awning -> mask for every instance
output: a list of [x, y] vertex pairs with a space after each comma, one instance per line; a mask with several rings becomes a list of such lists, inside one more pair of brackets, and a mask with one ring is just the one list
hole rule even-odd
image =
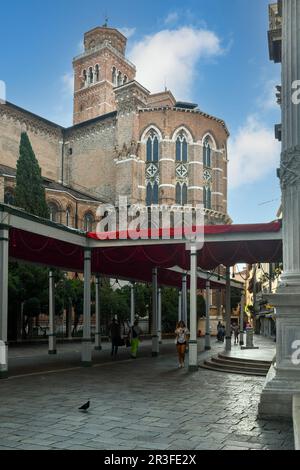
[[[87, 234], [67, 228], [57, 224], [29, 215], [24, 212], [4, 205], [0, 205], [0, 224], [4, 224], [9, 227], [10, 236], [9, 249], [10, 258], [27, 262], [59, 268], [69, 271], [82, 272], [84, 261], [84, 248], [90, 248], [92, 252], [92, 272], [115, 278], [146, 282], [152, 282], [152, 268], [159, 268], [158, 279], [161, 284], [180, 287], [182, 278], [181, 274], [168, 270], [174, 266], [178, 266], [185, 271], [190, 271], [190, 255], [186, 245], [187, 239], [178, 240], [174, 239], [142, 240], [121, 239], [113, 240], [98, 240], [97, 234], [91, 233]], [[281, 223], [277, 221], [269, 224], [263, 224], [220, 226], [205, 226], [204, 233], [204, 245], [198, 252], [198, 267], [206, 271], [213, 270], [220, 265], [231, 266], [239, 263], [282, 262], [282, 244]], [[198, 288], [205, 288], [205, 280], [199, 279]]]

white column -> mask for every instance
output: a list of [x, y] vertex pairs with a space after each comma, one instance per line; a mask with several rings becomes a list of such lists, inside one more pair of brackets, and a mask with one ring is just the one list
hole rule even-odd
[[178, 321], [179, 323], [182, 319], [182, 293], [183, 292], [179, 291], [178, 304]]
[[230, 350], [231, 352], [231, 286], [230, 271], [230, 267], [227, 267], [226, 270], [226, 332], [225, 347], [225, 351], [229, 352]]
[[154, 268], [152, 274], [152, 356], [154, 357], [158, 356], [159, 352], [159, 347], [158, 326], [158, 285], [157, 280], [158, 272], [157, 268]]
[[0, 297], [0, 378], [7, 378], [8, 374], [8, 346], [7, 342], [8, 318], [8, 271], [9, 249], [9, 231], [8, 227], [4, 225], [0, 225]]
[[48, 353], [49, 355], [53, 355], [57, 354], [56, 345], [56, 339], [55, 316], [55, 290], [54, 275], [52, 271], [49, 271], [49, 339], [48, 337], [49, 342]]
[[300, 391], [300, 367], [298, 363], [300, 334], [300, 194], [300, 110], [299, 97], [300, 63], [300, 0], [282, 0], [282, 107], [282, 149], [280, 175], [282, 194], [283, 220], [283, 258], [284, 272], [281, 278], [281, 283], [276, 294], [268, 296], [269, 300], [276, 308], [276, 328], [277, 332], [276, 351], [276, 365], [270, 378], [265, 385], [259, 406], [259, 413], [261, 417], [292, 417], [292, 396]]
[[132, 284], [131, 287], [131, 327], [134, 323], [135, 319], [135, 299], [134, 284]]
[[71, 339], [72, 337], [72, 323], [73, 315], [72, 317], [73, 311], [72, 299], [70, 298], [68, 298], [67, 312], [66, 325], [66, 335], [68, 339]]
[[185, 273], [182, 278], [182, 319], [185, 323], [187, 325], [187, 284], [187, 276]]
[[210, 282], [209, 279], [206, 283], [206, 326], [205, 345], [205, 350], [210, 350], [211, 348], [211, 342], [210, 323], [210, 302], [211, 298], [210, 291]]
[[100, 295], [100, 291], [101, 281], [99, 276], [97, 276], [96, 279], [96, 300], [95, 298], [96, 304], [96, 320], [95, 341], [95, 350], [100, 351], [102, 350], [101, 341], [101, 312]]
[[244, 291], [241, 298], [240, 313], [240, 346], [243, 346], [244, 344], [244, 321], [245, 303], [245, 294]]
[[195, 246], [191, 246], [190, 251], [190, 327], [189, 356], [189, 370], [194, 371], [198, 369], [198, 354], [197, 331], [197, 250]]
[[84, 252], [84, 302], [83, 325], [82, 353], [82, 366], [91, 366], [92, 362], [91, 336], [91, 249], [85, 249]]
[[158, 289], [158, 332], [159, 344], [162, 344], [162, 290], [160, 289]]

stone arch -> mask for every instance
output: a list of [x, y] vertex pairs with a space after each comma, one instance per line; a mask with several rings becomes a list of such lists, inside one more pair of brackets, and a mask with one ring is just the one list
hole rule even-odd
[[202, 139], [202, 145], [204, 146], [206, 140], [209, 139], [211, 141], [212, 145], [212, 150], [216, 150], [218, 149], [218, 145], [213, 133], [211, 131], [207, 131], [204, 135]]
[[82, 222], [83, 224], [83, 230], [87, 232], [89, 232], [93, 231], [93, 226], [95, 222], [95, 217], [94, 213], [90, 210], [88, 210], [84, 213]]
[[192, 144], [194, 141], [194, 137], [191, 131], [187, 126], [183, 125], [179, 126], [181, 127], [176, 128], [176, 129], [173, 133], [171, 141], [176, 142], [178, 135], [182, 132], [186, 134], [188, 144]]
[[148, 138], [148, 135], [152, 130], [158, 135], [159, 141], [163, 140], [163, 136], [161, 130], [154, 124], [152, 124], [148, 126], [147, 127], [142, 133], [141, 137], [141, 141], [142, 143], [146, 143]]
[[61, 215], [63, 211], [61, 204], [57, 199], [53, 198], [49, 198], [48, 200], [47, 198], [47, 204], [49, 211], [49, 219], [54, 222], [57, 223], [61, 223]]

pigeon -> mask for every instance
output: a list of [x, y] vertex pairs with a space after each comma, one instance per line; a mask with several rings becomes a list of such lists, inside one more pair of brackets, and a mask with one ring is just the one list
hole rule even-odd
[[83, 411], [87, 411], [89, 409], [90, 405], [90, 401], [88, 401], [88, 402], [84, 404], [84, 405], [79, 408], [79, 410]]

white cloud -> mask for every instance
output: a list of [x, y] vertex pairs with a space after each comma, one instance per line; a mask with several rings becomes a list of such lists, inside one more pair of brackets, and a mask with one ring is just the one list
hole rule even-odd
[[136, 28], [132, 27], [134, 28], [122, 27], [124, 28], [118, 28], [119, 31], [128, 39], [134, 35], [136, 31]]
[[74, 77], [73, 72], [67, 72], [61, 77], [62, 89], [63, 94], [68, 95], [72, 95], [73, 97], [74, 91]]
[[235, 137], [230, 139], [228, 148], [229, 160], [229, 185], [232, 189], [240, 187], [246, 184], [256, 183], [264, 178], [268, 174], [276, 169], [278, 165], [280, 157], [280, 144], [275, 139], [273, 130], [259, 120], [258, 115], [250, 115], [245, 123], [238, 131]]
[[167, 25], [173, 24], [177, 22], [179, 18], [179, 13], [175, 11], [174, 12], [170, 12], [166, 18], [164, 22]]
[[84, 51], [84, 40], [82, 39], [78, 42], [77, 46], [77, 50], [79, 54], [83, 53]]
[[257, 102], [258, 105], [262, 111], [266, 111], [266, 112], [270, 111], [279, 110], [279, 106], [276, 99], [276, 91], [277, 93], [276, 87], [280, 82], [280, 78], [276, 79], [271, 79], [266, 81], [263, 86], [263, 91]]
[[137, 80], [152, 92], [158, 92], [163, 90], [166, 82], [168, 87], [178, 99], [190, 99], [192, 94], [192, 86], [197, 72], [196, 68], [200, 60], [215, 57], [223, 53], [220, 40], [214, 32], [208, 30], [189, 27], [184, 27], [174, 30], [167, 29], [145, 37], [140, 41], [135, 43], [129, 53], [129, 58], [137, 67]]

